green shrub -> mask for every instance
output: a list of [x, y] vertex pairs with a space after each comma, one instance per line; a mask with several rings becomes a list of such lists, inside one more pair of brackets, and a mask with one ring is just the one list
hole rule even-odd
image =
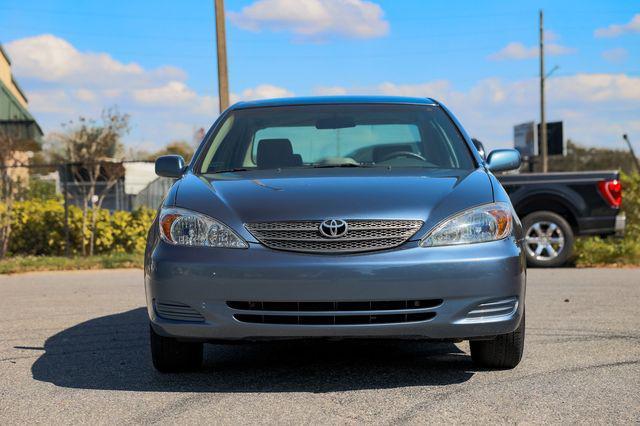
[[114, 212], [111, 218], [111, 232], [113, 239], [111, 247], [112, 252], [119, 253], [141, 253], [145, 250], [147, 233], [155, 215], [154, 211], [150, 209], [138, 209], [130, 213], [122, 211]]
[[623, 202], [622, 207], [626, 216], [626, 226], [624, 238], [609, 237], [604, 239], [599, 237], [579, 238], [576, 242], [575, 252], [576, 256], [576, 265], [581, 266], [590, 266], [611, 264], [624, 265], [640, 265], [640, 173], [635, 173], [630, 175], [622, 174], [623, 196]]
[[[65, 254], [64, 207], [60, 199], [41, 199], [16, 202], [13, 207], [12, 222], [12, 231], [9, 249], [10, 255], [61, 256]], [[623, 207], [627, 220], [625, 238], [601, 238], [597, 237], [579, 238], [576, 243], [575, 258], [577, 266], [588, 266], [610, 264], [640, 265], [640, 174], [622, 175], [623, 193]], [[95, 254], [143, 253], [146, 243], [146, 235], [155, 215], [153, 210], [142, 208], [132, 212], [118, 211], [112, 213], [104, 209], [98, 210], [96, 223], [95, 246]], [[81, 233], [82, 213], [81, 209], [75, 206], [69, 206], [69, 217], [71, 253], [78, 256], [81, 252], [82, 237]], [[89, 238], [91, 232], [87, 229], [85, 238]]]
[[[14, 203], [11, 238], [8, 252], [12, 255], [30, 255], [63, 256], [65, 252], [64, 208], [62, 202], [55, 200], [36, 201], [32, 200]], [[95, 248], [95, 254], [124, 253], [143, 253], [146, 242], [146, 235], [155, 215], [154, 211], [147, 209], [140, 209], [132, 212], [118, 211], [111, 213], [105, 209], [98, 209], [96, 215]], [[69, 207], [69, 229], [71, 248], [71, 253], [77, 255], [81, 253], [82, 235], [82, 210], [74, 205]], [[87, 241], [91, 233], [88, 228], [85, 235]], [[87, 221], [91, 224], [91, 212]]]

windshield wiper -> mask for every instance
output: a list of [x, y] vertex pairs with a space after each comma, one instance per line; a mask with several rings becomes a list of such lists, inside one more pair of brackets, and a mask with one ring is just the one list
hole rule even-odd
[[247, 171], [250, 169], [239, 167], [235, 167], [237, 168], [233, 168], [225, 169], [215, 170], [212, 172], [213, 174], [218, 173], [237, 172], [243, 171]]
[[340, 163], [338, 164], [318, 164], [311, 166], [314, 168], [329, 168], [350, 167], [359, 167], [364, 168], [373, 167], [375, 166], [363, 164], [347, 163]]

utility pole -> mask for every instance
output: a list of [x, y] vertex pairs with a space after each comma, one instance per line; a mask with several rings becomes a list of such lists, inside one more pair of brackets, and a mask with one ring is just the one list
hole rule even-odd
[[539, 47], [540, 69], [540, 121], [539, 148], [542, 161], [542, 172], [548, 172], [548, 160], [547, 133], [545, 111], [545, 79], [546, 79], [544, 63], [544, 35], [543, 12], [541, 9], [539, 12]]
[[626, 142], [627, 144], [632, 157], [635, 163], [637, 171], [640, 172], [640, 163], [637, 157], [636, 156], [630, 141], [627, 134], [623, 134], [623, 138]]
[[226, 41], [225, 21], [224, 4], [224, 0], [214, 0], [215, 18], [216, 33], [217, 55], [218, 83], [219, 105], [220, 114], [226, 109], [229, 107], [229, 95], [228, 72], [227, 64]]

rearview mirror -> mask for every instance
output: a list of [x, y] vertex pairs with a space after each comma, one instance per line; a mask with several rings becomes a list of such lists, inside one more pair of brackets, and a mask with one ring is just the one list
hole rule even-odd
[[325, 129], [334, 129], [351, 128], [357, 125], [352, 117], [340, 116], [335, 117], [319, 119], [316, 122], [315, 128], [320, 130]]
[[515, 170], [519, 168], [521, 163], [521, 159], [519, 151], [512, 149], [499, 149], [491, 151], [486, 161], [488, 169], [494, 172], [500, 172], [504, 171]]
[[162, 177], [177, 178], [181, 177], [184, 172], [185, 166], [184, 160], [182, 156], [178, 155], [165, 155], [157, 158], [155, 162], [155, 172], [157, 175]]

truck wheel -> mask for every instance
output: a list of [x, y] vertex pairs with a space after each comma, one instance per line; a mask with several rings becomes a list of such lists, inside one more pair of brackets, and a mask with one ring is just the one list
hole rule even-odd
[[521, 360], [524, 348], [525, 332], [525, 317], [524, 314], [517, 329], [510, 333], [496, 336], [494, 340], [488, 340], [470, 341], [470, 348], [472, 359], [476, 365], [483, 367], [502, 369], [510, 369], [516, 367]]
[[201, 366], [203, 358], [203, 343], [191, 342], [181, 342], [176, 339], [162, 336], [156, 333], [150, 325], [150, 338], [151, 354], [154, 367], [160, 372], [167, 373], [183, 371], [196, 369]]
[[556, 267], [564, 265], [570, 257], [573, 251], [574, 237], [573, 230], [567, 221], [561, 216], [553, 212], [547, 211], [537, 211], [526, 216], [523, 221], [523, 225], [525, 232], [525, 240], [524, 245], [528, 265], [540, 267]]

